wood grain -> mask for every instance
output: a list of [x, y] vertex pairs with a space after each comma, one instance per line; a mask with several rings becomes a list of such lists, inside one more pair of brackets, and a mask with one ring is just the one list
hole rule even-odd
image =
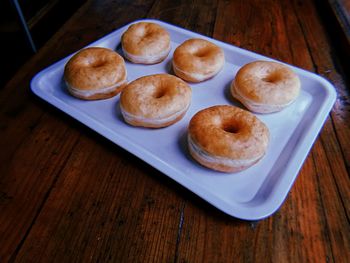
[[[132, 262], [136, 254], [140, 263], [151, 254], [157, 257], [160, 261], [165, 262], [174, 257], [178, 227], [179, 201], [175, 193], [163, 185], [159, 177], [163, 176], [117, 147], [113, 147], [106, 153], [105, 147], [110, 143], [101, 138], [99, 146], [92, 142], [90, 138], [80, 138], [70, 159], [65, 165], [60, 177], [47, 200], [21, 250], [16, 258], [16, 262], [27, 262], [33, 256], [43, 262], [82, 261], [107, 262]], [[139, 168], [135, 169], [135, 162]], [[161, 201], [166, 198], [166, 202]]]
[[[207, 217], [205, 227], [199, 228], [195, 222], [203, 222], [199, 219], [194, 219], [186, 224], [186, 216], [184, 223], [184, 231], [187, 237], [182, 239], [180, 250], [183, 254], [181, 260], [195, 262], [225, 262], [227, 258], [239, 259], [244, 262], [257, 262], [263, 258], [265, 262], [297, 262], [302, 261], [316, 262], [341, 261], [330, 244], [337, 244], [329, 234], [329, 224], [324, 219], [324, 206], [333, 204], [324, 202], [322, 194], [318, 192], [319, 186], [317, 179], [316, 163], [323, 163], [328, 161], [326, 157], [315, 160], [309, 156], [287, 201], [275, 216], [253, 226], [245, 225], [240, 226], [241, 232], [231, 227], [225, 227], [229, 222], [221, 223], [218, 227], [218, 222]], [[237, 14], [256, 14], [250, 11], [243, 11], [246, 7], [243, 3], [221, 1], [219, 5], [219, 13], [222, 9], [221, 15], [217, 15], [217, 27], [214, 31], [214, 38], [224, 37], [222, 40], [236, 44], [248, 49], [285, 61], [310, 70], [314, 70], [314, 66], [310, 52], [299, 21], [295, 13], [285, 12], [295, 8], [292, 3], [283, 2], [280, 6], [276, 5], [270, 9], [271, 13], [258, 16], [248, 16], [245, 21], [240, 17], [231, 16], [233, 10], [240, 10]], [[263, 3], [259, 1], [251, 1], [248, 8], [258, 10], [263, 8]], [[211, 246], [221, 252], [210, 256], [206, 253]], [[348, 233], [348, 222], [344, 213], [342, 220], [346, 229], [343, 233]], [[185, 215], [192, 214], [203, 214], [197, 212], [185, 210]], [[289, 38], [289, 32], [293, 32], [293, 43]], [[261, 27], [260, 21], [269, 21]], [[335, 187], [334, 182], [327, 182], [333, 187]], [[341, 233], [337, 233], [340, 238], [345, 238]], [[347, 244], [339, 250], [344, 251]], [[217, 242], [208, 244], [208, 240]], [[198, 243], [193, 244], [192, 238]], [[211, 230], [215, 225], [216, 231]], [[228, 239], [230, 244], [224, 243]], [[248, 42], [237, 41], [242, 39]], [[317, 166], [319, 172], [322, 168]], [[337, 225], [336, 221], [331, 223]], [[327, 175], [331, 175], [329, 170]], [[346, 171], [342, 171], [345, 176]]]
[[[340, 193], [344, 201], [344, 205], [347, 212], [347, 217], [350, 218], [349, 210], [350, 200], [349, 201], [350, 187], [349, 173], [350, 171], [350, 135], [349, 137], [350, 129], [349, 121], [350, 115], [350, 95], [349, 88], [346, 86], [344, 78], [342, 78], [342, 69], [338, 67], [337, 61], [331, 56], [334, 52], [330, 46], [326, 35], [322, 34], [322, 27], [314, 20], [317, 15], [315, 8], [310, 5], [306, 7], [315, 15], [310, 17], [310, 13], [298, 12], [302, 20], [306, 38], [308, 38], [309, 46], [315, 67], [316, 72], [328, 78], [335, 85], [338, 95], [338, 97], [332, 112], [331, 113], [331, 125], [324, 127], [327, 128], [321, 135], [324, 141], [324, 145], [329, 163], [332, 168], [335, 180]], [[308, 21], [304, 18], [309, 17]]]
[[[157, 0], [119, 1], [88, 1], [20, 71], [0, 93], [0, 256], [0, 262], [245, 262], [346, 262], [350, 257], [350, 181], [349, 177], [350, 157], [350, 95], [340, 57], [335, 51], [315, 1], [276, 1], [272, 0], [230, 1], [223, 0], [211, 1], [180, 1]], [[244, 222], [226, 215], [143, 162], [32, 95], [29, 91], [29, 81], [36, 72], [52, 63], [128, 22], [145, 17], [159, 19], [317, 73], [329, 79], [336, 87], [338, 94], [337, 101], [285, 202], [275, 214], [258, 222]]]
[[[81, 22], [85, 18], [84, 22], [78, 28], [74, 22], [66, 25], [69, 30], [60, 30], [37, 55], [23, 67], [16, 78], [12, 79], [3, 90], [0, 97], [1, 135], [1, 148], [5, 150], [0, 151], [0, 176], [0, 199], [1, 211], [5, 211], [0, 215], [0, 243], [7, 243], [0, 247], [0, 261], [6, 262], [10, 257], [14, 257], [36, 218], [55, 182], [65, 161], [69, 156], [79, 134], [77, 130], [67, 132], [67, 125], [62, 125], [66, 117], [59, 121], [55, 118], [49, 117], [49, 123], [43, 117], [43, 109], [39, 110], [38, 106], [29, 91], [29, 81], [38, 71], [61, 57], [69, 54], [101, 36], [110, 32], [113, 28], [121, 25], [111, 21], [105, 23], [107, 31], [96, 30], [96, 24], [89, 25], [94, 17], [111, 12], [118, 11], [123, 23], [139, 18], [140, 14], [145, 15], [147, 3], [150, 9], [152, 2], [139, 1], [129, 5], [124, 4], [127, 9], [113, 8], [104, 6], [105, 10], [99, 10], [97, 3], [86, 3], [76, 14], [76, 19]], [[51, 147], [44, 139], [50, 138], [54, 141]], [[27, 213], [22, 217], [22, 209]], [[132, 9], [135, 16], [130, 15]], [[37, 61], [47, 61], [41, 64]], [[46, 173], [45, 169], [52, 169]], [[42, 107], [48, 107], [40, 103]], [[113, 5], [118, 6], [119, 2]], [[47, 133], [46, 137], [41, 137]], [[61, 147], [65, 148], [60, 151]]]

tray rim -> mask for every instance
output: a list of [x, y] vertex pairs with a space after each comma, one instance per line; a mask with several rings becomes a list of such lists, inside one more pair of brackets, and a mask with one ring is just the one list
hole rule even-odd
[[[92, 119], [87, 115], [79, 113], [78, 109], [62, 102], [53, 96], [48, 95], [39, 87], [38, 83], [43, 76], [48, 72], [63, 63], [70, 57], [80, 50], [80, 49], [54, 63], [37, 73], [32, 79], [30, 84], [32, 92], [36, 95], [72, 117], [111, 141], [115, 144], [136, 156], [186, 188], [200, 197], [218, 209], [233, 217], [245, 220], [258, 220], [266, 218], [276, 212], [284, 202], [299, 173], [300, 169], [304, 162], [327, 118], [335, 102], [337, 95], [335, 89], [331, 83], [323, 77], [311, 72], [272, 58], [220, 41], [160, 20], [154, 19], [138, 19], [118, 28], [82, 48], [97, 45], [109, 38], [113, 35], [123, 31], [130, 25], [139, 22], [153, 22], [193, 36], [206, 39], [223, 46], [231, 50], [239, 51], [241, 54], [256, 57], [260, 59], [275, 61], [288, 65], [298, 72], [307, 75], [322, 84], [327, 98], [323, 102], [313, 123], [312, 133], [308, 132], [303, 140], [312, 141], [306, 146], [302, 150], [300, 146], [293, 150], [293, 155], [299, 159], [292, 164], [298, 163], [298, 166], [291, 167], [291, 163], [287, 163], [285, 173], [291, 173], [294, 175], [288, 180], [286, 189], [280, 193], [279, 198], [274, 198], [268, 197], [263, 204], [256, 204], [252, 202], [247, 203], [243, 206], [237, 206], [234, 204], [229, 204], [211, 193], [170, 165], [162, 161], [156, 156], [129, 140], [110, 130], [106, 131], [106, 127]], [[98, 124], [94, 127], [91, 123]], [[155, 159], [159, 163], [154, 163]]]

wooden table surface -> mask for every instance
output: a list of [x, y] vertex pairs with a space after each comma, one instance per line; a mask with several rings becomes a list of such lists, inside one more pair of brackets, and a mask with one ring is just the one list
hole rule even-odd
[[[0, 262], [293, 262], [350, 262], [350, 179], [350, 98], [344, 70], [341, 65], [341, 57], [328, 34], [326, 24], [313, 1], [258, 1], [196, 1], [144, 0], [128, 1], [97, 0], [86, 2], [31, 60], [27, 62], [8, 84], [0, 92]], [[338, 98], [325, 124], [305, 162], [285, 202], [275, 214], [258, 222], [240, 221], [221, 212], [150, 166], [35, 96], [30, 91], [30, 80], [38, 71], [119, 27], [140, 18], [156, 18], [243, 48], [283, 61], [324, 76], [336, 86]]]

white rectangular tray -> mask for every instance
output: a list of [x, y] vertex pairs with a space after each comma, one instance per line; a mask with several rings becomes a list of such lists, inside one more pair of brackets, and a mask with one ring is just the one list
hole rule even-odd
[[[256, 60], [273, 60], [271, 59], [242, 49], [157, 20], [141, 20], [157, 23], [167, 29], [170, 34], [172, 49], [166, 60], [156, 65], [139, 65], [126, 62], [129, 82], [141, 76], [157, 73], [171, 73], [171, 60], [174, 49], [186, 39], [195, 37], [209, 40], [221, 47], [224, 51], [226, 60], [223, 70], [212, 79], [198, 84], [190, 84], [193, 90], [191, 106], [183, 119], [171, 126], [160, 129], [149, 129], [132, 127], [124, 123], [119, 108], [119, 96], [110, 99], [97, 101], [83, 101], [70, 96], [66, 91], [64, 82], [62, 78], [65, 64], [71, 56], [67, 57], [38, 73], [31, 82], [32, 91], [38, 96], [70, 115], [110, 140], [143, 160], [190, 190], [214, 206], [228, 214], [241, 219], [256, 220], [264, 218], [275, 212], [283, 202], [289, 191], [307, 155], [336, 99], [336, 93], [334, 87], [327, 81], [319, 76], [296, 67], [292, 67], [299, 76], [302, 84], [302, 91], [295, 103], [279, 113], [261, 115], [256, 115], [269, 126], [271, 139], [267, 154], [261, 161], [254, 166], [244, 171], [238, 173], [228, 174], [212, 171], [197, 164], [188, 154], [186, 143], [186, 135], [188, 122], [195, 113], [201, 109], [214, 105], [223, 104], [242, 106], [230, 97], [229, 86], [239, 68], [246, 63]], [[117, 50], [120, 54], [120, 44], [121, 34], [127, 29], [127, 25], [89, 45], [111, 48]]]

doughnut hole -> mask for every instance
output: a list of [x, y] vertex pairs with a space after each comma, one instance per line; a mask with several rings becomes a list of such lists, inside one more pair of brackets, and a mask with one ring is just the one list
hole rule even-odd
[[223, 130], [228, 133], [234, 133], [234, 134], [239, 132], [239, 127], [236, 126], [238, 125], [234, 125], [231, 124], [227, 125], [226, 125], [222, 127]]
[[92, 63], [90, 66], [94, 68], [96, 68], [104, 66], [106, 63], [105, 61], [95, 61], [95, 63]]
[[105, 59], [96, 59], [96, 58], [92, 56], [90, 57], [89, 57], [85, 60], [83, 64], [85, 65], [83, 66], [94, 68], [98, 68], [104, 66], [106, 63]]
[[163, 88], [158, 88], [160, 89], [156, 89], [153, 95], [153, 98], [158, 99], [159, 99], [165, 96], [166, 92], [167, 91]]
[[270, 73], [268, 73], [264, 76], [262, 78], [263, 81], [266, 82], [271, 83], [275, 83], [281, 80], [282, 78], [282, 73], [281, 75], [279, 71], [274, 71]]
[[157, 33], [157, 30], [154, 30], [151, 26], [147, 24], [148, 25], [144, 25], [141, 29], [140, 27], [139, 36], [139, 41], [142, 42], [153, 41], [153, 39]]
[[206, 57], [208, 54], [209, 50], [206, 48], [201, 48], [197, 50], [193, 53], [194, 56], [202, 58], [200, 57]]
[[221, 124], [221, 129], [226, 132], [229, 133], [233, 134], [237, 134], [241, 129], [241, 128], [240, 124], [235, 121], [231, 120], [226, 120], [228, 121], [223, 121]]
[[153, 37], [154, 33], [153, 32], [149, 30], [145, 30], [142, 36], [142, 38], [146, 38], [146, 39], [150, 37]]

